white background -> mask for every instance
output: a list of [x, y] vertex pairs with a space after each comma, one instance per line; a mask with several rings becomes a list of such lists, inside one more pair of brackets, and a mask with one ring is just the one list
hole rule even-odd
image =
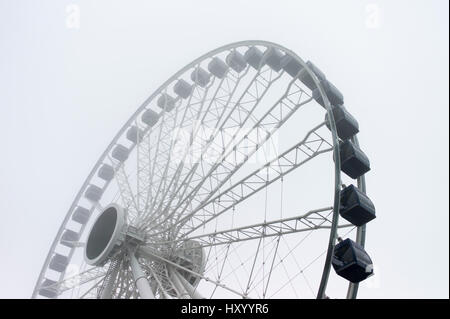
[[[324, 1], [244, 1], [26, 1], [0, 0], [0, 132], [2, 137], [0, 163], [0, 298], [28, 298], [54, 236], [72, 200], [92, 166], [116, 132], [146, 97], [171, 75], [195, 58], [219, 46], [241, 40], [256, 39], [276, 42], [294, 51], [305, 60], [313, 60], [345, 95], [347, 105], [361, 126], [360, 141], [371, 161], [372, 171], [367, 175], [368, 193], [376, 205], [378, 218], [368, 228], [367, 248], [375, 263], [377, 275], [360, 289], [360, 298], [449, 298], [448, 221], [449, 108], [448, 93], [448, 2], [443, 0], [427, 1], [364, 1], [360, 0]], [[73, 8], [79, 9], [79, 24], [68, 18]]]

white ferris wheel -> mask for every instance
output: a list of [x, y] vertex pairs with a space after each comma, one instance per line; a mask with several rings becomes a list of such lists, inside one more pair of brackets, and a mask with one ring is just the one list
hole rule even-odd
[[375, 217], [375, 208], [366, 194], [364, 174], [370, 170], [369, 160], [361, 150], [356, 136], [359, 131], [358, 123], [345, 107], [343, 95], [313, 63], [304, 61], [293, 52], [279, 45], [263, 41], [244, 41], [224, 46], [205, 54], [183, 68], [158, 88], [125, 123], [98, 159], [72, 203], [51, 246], [34, 289], [32, 298], [296, 298], [357, 297], [358, 283], [373, 274], [372, 261], [364, 249], [367, 223]]

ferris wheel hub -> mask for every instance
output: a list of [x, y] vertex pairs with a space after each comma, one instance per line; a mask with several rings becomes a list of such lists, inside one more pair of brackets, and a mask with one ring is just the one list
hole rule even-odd
[[91, 265], [100, 266], [106, 263], [110, 257], [114, 255], [119, 251], [123, 249], [125, 243], [129, 243], [132, 245], [138, 245], [142, 240], [138, 233], [132, 230], [128, 231], [129, 228], [126, 222], [126, 218], [123, 208], [116, 204], [110, 204], [101, 212], [95, 221], [88, 235], [85, 247], [84, 256], [87, 263]]

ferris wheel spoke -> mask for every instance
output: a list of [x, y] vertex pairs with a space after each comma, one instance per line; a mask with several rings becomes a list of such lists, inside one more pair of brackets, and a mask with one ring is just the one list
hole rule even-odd
[[[195, 123], [206, 99], [209, 88], [215, 83], [214, 78], [205, 89], [195, 86], [184, 108], [184, 113], [182, 119], [173, 126], [168, 129], [165, 133], [159, 135], [154, 160], [154, 164], [158, 163], [159, 177], [154, 183], [155, 165], [153, 165], [151, 176], [149, 179], [151, 182], [147, 184], [149, 194], [154, 189], [156, 195], [147, 196], [147, 203], [143, 214], [147, 218], [150, 214], [154, 215], [154, 206], [157, 201], [163, 201], [165, 199], [160, 200], [156, 197], [166, 194], [164, 190], [161, 191], [161, 186], [166, 186], [163, 188], [168, 189], [171, 184], [166, 182], [172, 180], [173, 174], [168, 176], [164, 168], [168, 169], [171, 168], [171, 173], [177, 170], [172, 167], [172, 162], [170, 158], [173, 154], [173, 143], [177, 141], [179, 133], [187, 127], [192, 127]], [[159, 150], [159, 144], [163, 144], [167, 147], [163, 150]], [[159, 160], [155, 159], [159, 155], [164, 155]], [[156, 188], [151, 186], [155, 184], [159, 186]], [[180, 108], [181, 107], [177, 107], [177, 113]], [[169, 138], [169, 142], [164, 141]], [[199, 109], [200, 111], [193, 111]], [[162, 128], [163, 124], [160, 125]]]
[[79, 299], [97, 298], [97, 296], [98, 296], [96, 291], [103, 283], [105, 279], [105, 277], [103, 277], [103, 278], [85, 292], [80, 296], [79, 295]]
[[[288, 252], [284, 256], [280, 256], [277, 252], [277, 256], [279, 260], [277, 264], [271, 266], [272, 271], [282, 266], [285, 273], [288, 279], [284, 285], [274, 293], [271, 297], [277, 294], [276, 293], [289, 284], [290, 284], [296, 296], [298, 297], [296, 290], [292, 285], [292, 280], [299, 276], [301, 273], [313, 297], [315, 294], [308, 279], [305, 274], [305, 271], [317, 261], [321, 257], [326, 253], [326, 250], [322, 252], [305, 266], [302, 268], [294, 256], [293, 251], [299, 247], [312, 233], [310, 230], [307, 235], [304, 237], [292, 248], [289, 247], [288, 242], [284, 236], [281, 236], [278, 238], [282, 238], [288, 248]], [[289, 257], [293, 258], [299, 270], [299, 272], [292, 276], [288, 272], [284, 263], [284, 261]], [[347, 236], [355, 227], [351, 224], [337, 226], [340, 228], [350, 228], [344, 236]], [[251, 292], [255, 290], [264, 280], [264, 278], [261, 278], [250, 291]], [[330, 220], [327, 217], [320, 223], [322, 224]]]
[[[311, 293], [311, 296], [315, 297], [315, 293], [309, 281], [304, 272], [302, 272], [302, 275], [305, 282], [308, 288]], [[302, 265], [300, 263], [297, 259], [294, 253], [289, 256], [291, 256], [295, 263], [298, 269], [303, 269]], [[287, 247], [288, 251], [292, 251], [288, 242], [285, 237], [281, 237], [282, 240], [286, 247]]]
[[304, 139], [274, 159], [268, 162], [255, 171], [194, 210], [180, 221], [181, 223], [195, 217], [200, 223], [187, 231], [181, 236], [186, 236], [216, 218], [244, 200], [255, 194], [277, 180], [288, 174], [317, 156], [332, 150], [331, 144], [317, 133], [324, 126], [324, 122], [307, 133]]
[[[178, 98], [175, 102], [175, 112], [166, 112], [162, 111], [160, 117], [162, 118], [158, 121], [159, 125], [151, 130], [157, 135], [154, 143], [155, 147], [151, 147], [151, 137], [149, 133], [147, 136], [147, 142], [149, 153], [142, 155], [142, 159], [143, 165], [146, 169], [141, 170], [141, 174], [145, 174], [141, 179], [145, 181], [144, 183], [145, 187], [144, 190], [148, 193], [144, 197], [145, 199], [143, 207], [143, 211], [147, 211], [152, 200], [154, 195], [154, 185], [155, 169], [162, 169], [156, 166], [157, 161], [159, 156], [166, 152], [162, 149], [161, 151], [160, 149], [162, 145], [161, 141], [165, 141], [164, 137], [169, 135], [171, 133], [170, 128], [166, 130], [170, 133], [165, 132], [164, 129], [168, 123], [176, 122], [173, 118], [177, 116], [180, 108], [181, 108], [182, 100]], [[152, 157], [151, 150], [154, 149], [154, 154]], [[162, 94], [167, 94], [166, 91]], [[166, 124], [166, 117], [168, 122]]]
[[[157, 189], [154, 185], [157, 184], [154, 179], [155, 175], [155, 170], [163, 173], [167, 157], [172, 139], [172, 135], [178, 124], [177, 118], [181, 108], [180, 105], [182, 103], [181, 99], [177, 99], [177, 104], [175, 108], [175, 112], [168, 112], [162, 111], [162, 117], [160, 121], [155, 151], [153, 158], [149, 160], [149, 167], [151, 167], [150, 174], [148, 178], [149, 181], [148, 186], [145, 206], [144, 211], [148, 211], [156, 195]], [[185, 107], [183, 114], [185, 115], [187, 111]], [[189, 104], [192, 97], [191, 95], [187, 104]]]
[[[168, 196], [166, 191], [157, 209], [155, 214], [157, 218], [159, 213], [164, 205], [169, 206], [178, 194], [176, 190], [178, 186], [184, 168], [186, 163], [186, 158], [193, 144], [198, 138], [197, 134], [206, 121], [213, 121], [216, 119], [213, 117], [219, 115], [218, 122], [225, 112], [226, 108], [221, 104], [222, 111], [218, 111], [217, 95], [221, 90], [226, 92], [229, 96], [230, 100], [233, 93], [230, 93], [223, 88], [224, 83], [228, 83], [228, 90], [230, 90], [229, 80], [228, 76], [221, 80], [211, 99], [206, 99], [206, 93], [201, 103], [203, 107], [204, 101], [210, 101], [203, 115], [201, 121], [198, 116], [196, 120], [198, 122], [190, 133], [189, 141], [184, 149], [183, 155], [177, 168], [176, 171], [171, 180], [168, 189], [172, 186], [174, 190], [169, 198], [165, 200]], [[238, 76], [235, 82], [234, 90], [237, 86], [241, 78]], [[183, 175], [186, 176], [187, 172]], [[201, 112], [197, 113], [200, 115]]]
[[138, 185], [137, 191], [140, 195], [139, 208], [144, 209], [150, 195], [150, 173], [152, 169], [150, 161], [153, 148], [156, 147], [152, 144], [152, 140], [151, 138], [154, 131], [154, 127], [150, 127], [147, 133], [142, 135], [142, 140], [139, 144], [137, 148], [137, 158], [138, 166], [136, 174], [137, 175]]
[[134, 282], [129, 272], [129, 263], [125, 260], [123, 260], [116, 279], [114, 288], [113, 289], [114, 292], [112, 298], [120, 298], [127, 294], [130, 289], [133, 289]]
[[[219, 131], [218, 127], [220, 127], [219, 123], [224, 117], [232, 98], [233, 97], [240, 82], [246, 75], [250, 67], [248, 66], [243, 74], [230, 79], [228, 75], [221, 81], [213, 97], [210, 101], [207, 111], [205, 112], [196, 132], [191, 139], [182, 162], [184, 165], [186, 156], [191, 149], [194, 142], [202, 144], [209, 141], [202, 139], [202, 136], [198, 136], [199, 129], [203, 129], [205, 125], [210, 125], [212, 122], [215, 129], [210, 138], [211, 140], [213, 136], [216, 136]], [[187, 186], [186, 180], [191, 179], [196, 168], [196, 164], [185, 176], [185, 180], [179, 186], [181, 187]], [[169, 201], [168, 208], [175, 198], [175, 194], [184, 193], [186, 192], [187, 188], [183, 191], [177, 190]], [[223, 91], [225, 95], [220, 98], [215, 98], [219, 91], [219, 90]], [[226, 82], [228, 89], [225, 89], [222, 84]], [[229, 82], [233, 82], [234, 84], [230, 86]], [[203, 135], [207, 137], [207, 133]], [[191, 162], [196, 162], [191, 159]]]
[[122, 162], [119, 162], [109, 157], [109, 159], [114, 169], [114, 179], [116, 180], [120, 194], [121, 199], [124, 206], [127, 210], [127, 219], [132, 220], [136, 215], [138, 210], [137, 206], [138, 207], [135, 196], [134, 196], [128, 176], [124, 167], [126, 163]]
[[[195, 196], [207, 180], [211, 178], [218, 169], [226, 170], [222, 174], [228, 174], [230, 169], [234, 167], [234, 163], [227, 163], [226, 158], [233, 154], [233, 149], [226, 152], [227, 149], [233, 148], [233, 141], [236, 149], [237, 144], [241, 143], [245, 140], [245, 136], [241, 137], [239, 133], [268, 90], [271, 85], [281, 77], [282, 73], [277, 76], [266, 81], [263, 91], [257, 94], [261, 94], [255, 98], [251, 96], [248, 102], [250, 104], [250, 111], [246, 111], [244, 117], [241, 116], [239, 111], [242, 107], [242, 102], [246, 96], [252, 91], [247, 88], [232, 109], [221, 126], [215, 132], [222, 134], [222, 138], [217, 139], [217, 135], [213, 136], [209, 139], [200, 156], [200, 159], [204, 157], [206, 153], [210, 150], [211, 146], [215, 146], [219, 150], [219, 154], [226, 154], [219, 157], [218, 164], [215, 164], [208, 170], [206, 175], [202, 173], [200, 181], [195, 185], [188, 195], [183, 197], [173, 210], [173, 215], [184, 203], [184, 207], [178, 215], [179, 219], [187, 207], [188, 202]], [[265, 127], [264, 118], [269, 116], [271, 111], [282, 111], [276, 107], [281, 105], [277, 102], [262, 120], [253, 126], [250, 132], [254, 132]], [[250, 87], [258, 82], [258, 78], [262, 75], [259, 71], [248, 86]], [[281, 115], [282, 119], [286, 120], [290, 115], [290, 111], [286, 116]], [[197, 163], [192, 170], [193, 174], [199, 165]], [[298, 104], [293, 106], [295, 110], [303, 104]], [[211, 189], [206, 189], [205, 192], [212, 195]], [[230, 128], [233, 129], [231, 134], [226, 133]], [[285, 95], [289, 92], [291, 85], [287, 88]], [[271, 137], [269, 132], [265, 139]], [[245, 162], [249, 154], [245, 154]], [[232, 125], [225, 125], [231, 121]], [[182, 183], [188, 187], [188, 183]], [[235, 112], [236, 108], [239, 112]], [[238, 136], [241, 139], [236, 139]], [[228, 141], [225, 142], [225, 137]]]
[[[239, 278], [236, 274], [238, 270], [242, 269], [245, 274], [244, 278], [250, 278], [250, 271], [245, 267], [250, 263], [251, 265], [250, 270], [253, 266], [253, 263], [256, 259], [255, 254], [248, 254], [248, 257], [244, 259], [241, 258], [239, 254], [235, 242], [230, 246], [233, 247], [232, 252], [233, 255], [237, 256], [239, 263], [236, 267], [231, 265], [227, 272], [222, 278], [223, 281], [228, 280], [232, 280], [228, 278], [230, 278], [232, 275], [234, 279], [239, 282]], [[263, 248], [264, 247], [269, 245], [273, 242], [271, 241], [268, 243], [262, 243]], [[248, 290], [247, 288], [243, 288], [242, 284], [239, 283], [239, 285], [243, 291]], [[261, 246], [260, 243], [261, 239], [258, 242], [258, 247]], [[242, 244], [242, 242], [236, 244], [238, 245]], [[248, 288], [248, 282], [246, 286]], [[259, 294], [257, 298], [260, 298]], [[252, 280], [249, 281], [252, 282]]]
[[98, 267], [93, 267], [78, 274], [63, 279], [57, 282], [50, 285], [39, 287], [42, 289], [50, 289], [56, 291], [59, 295], [67, 291], [81, 286], [103, 277], [106, 275], [106, 269]]
[[[302, 274], [308, 286], [309, 283], [305, 275], [305, 271], [309, 268], [321, 258], [328, 250], [324, 250], [303, 267], [299, 268], [298, 272], [291, 276], [290, 276], [288, 271], [287, 271], [283, 262], [285, 261], [287, 257], [294, 257], [293, 251], [299, 247], [312, 233], [311, 230], [307, 235], [300, 240], [293, 248], [289, 249], [288, 253], [284, 254], [282, 257], [278, 255], [279, 260], [278, 263], [273, 266], [273, 270], [281, 266], [284, 268], [288, 279], [283, 285], [270, 296], [270, 298], [274, 297], [276, 294], [289, 284], [291, 284], [294, 279]], [[355, 226], [351, 224], [339, 225], [338, 228], [346, 229], [349, 228], [349, 230], [343, 235], [346, 236], [355, 229]], [[321, 224], [325, 223], [329, 221], [328, 217], [332, 212], [327, 215], [327, 218], [321, 222]], [[255, 285], [255, 287], [261, 283], [262, 279]]]
[[159, 288], [160, 298], [167, 299], [171, 299], [171, 297], [163, 283], [163, 275], [155, 270], [155, 267], [149, 266], [145, 268], [148, 270], [157, 286], [158, 290]]
[[[241, 100], [237, 103], [227, 117], [224, 122], [215, 135], [210, 138], [201, 155], [201, 159], [210, 152], [214, 155], [209, 161], [215, 163], [214, 160], [225, 165], [227, 157], [232, 154], [232, 149], [238, 149], [237, 145], [249, 136], [242, 136], [246, 133], [240, 131], [243, 131], [246, 123], [250, 118], [256, 108], [272, 84], [282, 76], [280, 74], [279, 76], [271, 80], [264, 88], [263, 92], [260, 92], [255, 98], [252, 94], [251, 100], [247, 101], [244, 108], [244, 102]], [[219, 164], [214, 164], [209, 170], [205, 170], [201, 175], [202, 178], [198, 182], [199, 187], [210, 177], [214, 177], [214, 174], [221, 174], [217, 168], [221, 168]], [[192, 198], [196, 193], [198, 189], [194, 189], [186, 198]], [[246, 94], [250, 94], [251, 90], [246, 90]], [[248, 111], [246, 107], [251, 108]], [[214, 157], [220, 155], [217, 159]], [[259, 83], [256, 79], [255, 83]], [[208, 193], [211, 191], [209, 188]], [[226, 153], [226, 155], [221, 155]]]
[[126, 270], [123, 274], [123, 275], [122, 296], [127, 299], [130, 298], [135, 298], [135, 291], [137, 295], [137, 292], [131, 270], [130, 269], [129, 262]]
[[263, 299], [266, 297], [267, 293], [267, 292], [272, 275], [274, 263], [278, 252], [279, 244], [281, 236], [278, 236], [276, 241], [276, 245], [272, 260], [271, 260], [269, 272], [267, 276], [267, 280], [264, 288], [264, 279], [265, 275], [263, 272]]
[[[184, 164], [184, 156], [180, 161], [179, 157], [175, 159], [175, 166], [170, 157], [174, 155], [172, 149], [173, 151], [174, 142], [177, 142], [180, 134], [186, 132], [180, 132], [186, 127], [195, 130], [196, 125], [202, 112], [209, 90], [215, 83], [214, 79], [204, 89], [196, 87], [197, 97], [193, 100], [199, 100], [195, 103], [192, 103], [192, 98], [188, 103], [188, 105], [185, 109], [185, 113], [178, 127], [175, 131], [175, 135], [171, 140], [171, 144], [169, 148], [168, 157], [165, 163], [166, 167], [162, 178], [159, 179], [159, 185], [156, 194], [151, 202], [150, 207], [142, 216], [141, 220], [147, 218], [150, 214], [154, 214], [155, 206], [158, 201], [160, 206], [164, 201], [168, 193], [181, 170]], [[188, 111], [191, 112], [191, 117], [185, 120]], [[172, 172], [172, 174], [168, 176], [169, 168]], [[189, 124], [185, 124], [186, 121]]]
[[[158, 142], [152, 143], [153, 132], [157, 132], [154, 134], [161, 134], [161, 124], [158, 124], [149, 128], [147, 134], [144, 135], [143, 139], [140, 144], [137, 155], [139, 168], [138, 167], [137, 176], [139, 183], [140, 189], [137, 191], [142, 194], [140, 195], [141, 201], [140, 206], [145, 211], [151, 199], [152, 193], [152, 179], [151, 181], [153, 171], [152, 158], [152, 152], [158, 153], [159, 146]], [[175, 103], [176, 106], [178, 106], [179, 102], [178, 99]], [[165, 90], [162, 94], [166, 94]], [[163, 118], [165, 115], [163, 113]]]
[[[249, 65], [243, 74], [238, 76], [234, 79], [225, 78], [228, 84], [228, 88], [227, 90], [222, 87], [223, 80], [218, 87], [226, 94], [222, 98], [226, 98], [226, 101], [221, 101], [221, 99], [212, 99], [207, 111], [204, 114], [197, 131], [191, 140], [186, 150], [185, 156], [192, 151], [192, 147], [194, 142], [201, 145], [203, 149], [207, 149], [214, 141], [218, 134], [223, 130], [223, 126], [230, 115], [236, 106], [229, 112], [227, 117], [225, 117], [227, 111], [230, 103], [237, 89], [240, 82], [245, 76], [249, 69]], [[184, 180], [180, 183], [178, 189], [174, 192], [172, 197], [164, 209], [165, 214], [170, 207], [177, 194], [184, 194], [181, 196], [177, 195], [181, 203], [181, 199], [185, 199], [184, 195], [188, 191], [188, 187], [192, 179], [196, 174], [196, 170], [199, 163], [204, 164], [196, 159], [191, 159], [194, 165], [184, 176]], [[202, 136], [208, 136], [207, 131], [202, 135], [198, 135], [199, 130], [205, 128], [204, 125], [211, 125], [212, 122], [214, 129], [207, 139]], [[249, 87], [256, 82], [259, 73], [257, 73], [249, 84]], [[246, 94], [245, 90], [238, 100], [238, 104]], [[204, 154], [200, 152], [199, 159], [203, 158]], [[230, 81], [234, 83], [230, 87], [229, 83]], [[181, 163], [185, 164], [185, 157]], [[199, 175], [201, 180], [204, 175]], [[222, 120], [223, 124], [219, 125]], [[214, 104], [214, 108], [210, 107]], [[206, 147], [202, 146], [206, 143]], [[149, 223], [148, 219], [145, 223]], [[167, 220], [166, 218], [163, 222]]]
[[[278, 257], [278, 263], [272, 266], [272, 271], [276, 269], [281, 266], [283, 269], [287, 279], [285, 283], [268, 298], [271, 298], [277, 294], [278, 292], [289, 284], [291, 287], [296, 297], [299, 298], [298, 292], [293, 284], [293, 280], [301, 274], [304, 276], [304, 271], [311, 265], [319, 259], [323, 254], [323, 253], [320, 254], [309, 263], [306, 267], [302, 267], [296, 274], [292, 275], [288, 271], [284, 262], [287, 257], [292, 256], [291, 251], [287, 254], [282, 257], [277, 252], [274, 258]], [[250, 290], [250, 293], [256, 290], [256, 288], [262, 283], [263, 285], [264, 278], [260, 278]]]
[[[223, 172], [224, 178], [212, 189], [207, 189], [205, 193], [209, 194], [205, 197], [207, 198], [197, 199], [201, 202], [207, 202], [241, 166], [245, 164], [248, 159], [258, 150], [260, 146], [268, 140], [276, 130], [286, 122], [288, 118], [292, 116], [302, 105], [309, 103], [313, 99], [309, 98], [297, 104], [293, 103], [290, 99], [285, 99], [294, 82], [291, 82], [287, 90], [281, 98], [275, 104], [253, 127], [246, 136], [253, 134], [257, 135], [257, 131], [261, 129], [267, 133], [260, 139], [260, 141], [252, 143], [252, 140], [243, 138], [235, 144], [232, 150], [225, 154], [211, 170], [207, 176], [211, 176], [212, 171], [218, 171]], [[245, 149], [241, 154], [242, 160], [236, 162], [232, 152], [238, 150], [239, 144], [248, 144], [243, 146]], [[187, 219], [194, 214], [191, 213], [182, 219], [185, 220], [180, 224], [183, 225]], [[298, 92], [300, 99], [304, 92], [298, 86]], [[196, 189], [196, 193], [203, 184], [203, 181]], [[180, 218], [186, 209], [186, 208], [179, 213]]]
[[[164, 141], [166, 139], [162, 139], [158, 144], [165, 146], [165, 150], [158, 153], [159, 159], [157, 162], [155, 159], [154, 164], [153, 171], [151, 180], [154, 182], [150, 185], [156, 185], [154, 194], [151, 198], [150, 202], [146, 206], [142, 218], [149, 214], [152, 214], [154, 209], [155, 204], [161, 200], [161, 195], [167, 183], [171, 159], [173, 146], [178, 137], [180, 130], [177, 130], [178, 125], [175, 120], [173, 127], [171, 127], [170, 132], [165, 136], [169, 136], [169, 141], [168, 143]], [[155, 180], [154, 177], [156, 173], [155, 168], [159, 171], [160, 177]], [[183, 120], [186, 115], [188, 108], [186, 108], [183, 116]], [[174, 137], [174, 130], [176, 135]]]
[[[278, 252], [278, 245], [280, 236], [272, 238], [271, 242], [265, 243], [266, 238], [264, 237], [261, 238], [262, 247], [261, 252], [262, 250], [262, 255], [259, 262], [257, 267], [255, 266], [255, 272], [251, 281], [250, 279], [246, 289], [248, 295], [251, 289], [256, 291], [258, 298], [263, 299], [265, 298], [264, 286], [266, 277], [265, 270], [265, 265], [269, 259], [271, 254]], [[262, 294], [256, 289], [260, 286], [254, 284], [258, 278], [261, 278]], [[264, 251], [268, 246], [272, 246], [269, 252]], [[255, 261], [257, 260], [257, 256], [255, 256]]]
[[167, 175], [169, 169], [172, 165], [171, 158], [174, 155], [173, 152], [174, 143], [178, 141], [184, 127], [192, 127], [197, 119], [203, 107], [203, 102], [206, 97], [210, 87], [214, 83], [212, 82], [205, 88], [200, 88], [195, 85], [189, 98], [182, 117], [178, 123], [174, 126], [170, 128], [169, 143], [167, 143], [167, 152], [162, 159], [162, 165], [164, 168], [163, 178], [159, 179], [158, 187], [155, 195], [151, 202], [149, 211], [152, 212], [156, 202], [161, 200], [161, 195], [163, 192], [162, 187], [164, 188], [169, 178]]
[[[271, 298], [272, 298], [280, 291], [289, 284], [291, 284], [295, 278], [296, 279], [298, 276], [303, 275], [304, 275], [304, 273], [309, 267], [320, 259], [326, 252], [327, 251], [324, 251], [316, 257], [304, 267], [302, 268], [296, 273], [291, 276], [288, 276], [288, 280], [283, 284], [282, 284], [280, 288], [275, 291], [270, 297]], [[284, 268], [285, 266], [282, 261], [284, 259], [280, 259], [280, 263], [279, 261], [278, 265], [282, 264]]]
[[[254, 97], [249, 98], [250, 92], [255, 86], [257, 87], [259, 82], [258, 79], [264, 75], [260, 67], [246, 88], [239, 97], [237, 101], [224, 118], [224, 116], [229, 109], [228, 107], [235, 93], [239, 83], [246, 75], [250, 67], [248, 66], [243, 74], [237, 77], [232, 91], [228, 90], [227, 94], [223, 97], [227, 97], [226, 103], [220, 101], [222, 100], [217, 98], [214, 102], [216, 106], [216, 113], [221, 115], [217, 118], [219, 119], [213, 118], [212, 120], [206, 118], [207, 113], [202, 121], [202, 124], [210, 124], [211, 121], [214, 124], [212, 133], [205, 140], [200, 138], [199, 142], [202, 146], [203, 152], [199, 154], [199, 159], [202, 159], [205, 153], [214, 142], [218, 135], [219, 134], [228, 128], [226, 125], [236, 109], [239, 109], [241, 104], [253, 102], [254, 103], [259, 101], [252, 98]], [[276, 79], [274, 79], [268, 83], [262, 95], [264, 94]], [[195, 172], [198, 165], [194, 165], [191, 172]], [[206, 144], [205, 148], [202, 144]], [[243, 126], [244, 123], [239, 123]], [[181, 184], [185, 186], [185, 183]], [[208, 134], [204, 135], [208, 136]], [[250, 100], [252, 101], [245, 101]]]
[[[333, 209], [328, 207], [323, 209], [313, 210], [301, 216], [286, 218], [232, 229], [220, 231], [194, 236], [187, 238], [182, 238], [172, 241], [159, 243], [162, 245], [180, 243], [189, 240], [195, 240], [203, 247], [223, 245], [245, 241], [259, 239], [263, 237], [282, 236], [296, 233], [322, 229], [328, 229], [332, 226], [328, 216], [324, 216], [319, 212], [328, 212]], [[351, 227], [353, 224], [343, 224], [338, 226], [338, 228], [344, 228]]]
[[124, 264], [118, 275], [117, 283], [116, 285], [114, 297], [119, 298], [123, 297], [127, 291], [128, 291], [131, 284], [131, 282], [128, 277], [128, 265], [124, 263]]
[[[220, 269], [217, 275], [217, 281], [220, 282], [222, 274], [223, 274], [224, 268], [229, 255], [229, 253], [230, 245], [228, 245], [227, 244], [225, 253], [223, 259], [223, 260], [221, 263]], [[217, 286], [215, 286], [211, 294], [210, 298], [212, 298], [215, 293], [217, 289]], [[217, 266], [219, 266], [219, 263], [217, 263]], [[214, 248], [216, 248], [215, 245]], [[217, 257], [217, 254], [216, 255]], [[242, 290], [242, 287], [241, 288]]]
[[[240, 278], [236, 273], [236, 269], [240, 268], [244, 269], [245, 277], [249, 277], [249, 273], [245, 267], [245, 262], [243, 262], [238, 252], [237, 248], [242, 245], [242, 241], [241, 243], [237, 243], [231, 244], [226, 246], [226, 252], [224, 257], [222, 253], [221, 254], [222, 250], [216, 251], [215, 256], [221, 256], [220, 258], [216, 257], [216, 261], [209, 266], [210, 268], [215, 267], [221, 262], [223, 267], [220, 273], [220, 277], [218, 276], [217, 280], [222, 282], [226, 280], [229, 276], [233, 275], [233, 279], [235, 280], [239, 287], [241, 291], [246, 291], [241, 281], [244, 278]], [[235, 266], [230, 263], [228, 256], [233, 255], [237, 257], [239, 263], [238, 266]], [[224, 275], [225, 263], [228, 261], [231, 271], [227, 274], [226, 272]], [[218, 287], [216, 285], [211, 295], [211, 299]], [[215, 244], [214, 248], [216, 249], [217, 247]]]

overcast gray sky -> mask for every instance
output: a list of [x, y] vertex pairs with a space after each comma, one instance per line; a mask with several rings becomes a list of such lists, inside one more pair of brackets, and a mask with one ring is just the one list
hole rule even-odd
[[[372, 171], [367, 177], [368, 191], [376, 206], [378, 218], [368, 227], [367, 245], [378, 271], [371, 284], [361, 288], [359, 296], [367, 298], [449, 298], [448, 218], [449, 158], [448, 0], [391, 0], [247, 1], [126, 1], [0, 0], [0, 131], [2, 138], [0, 161], [0, 261], [0, 298], [29, 297], [49, 247], [65, 214], [84, 179], [115, 133], [146, 97], [171, 75], [195, 58], [215, 48], [231, 42], [254, 39], [276, 42], [294, 51], [305, 60], [313, 60], [345, 94], [347, 105], [361, 126], [360, 141], [372, 163]], [[79, 9], [79, 26], [67, 20], [72, 3]]]

